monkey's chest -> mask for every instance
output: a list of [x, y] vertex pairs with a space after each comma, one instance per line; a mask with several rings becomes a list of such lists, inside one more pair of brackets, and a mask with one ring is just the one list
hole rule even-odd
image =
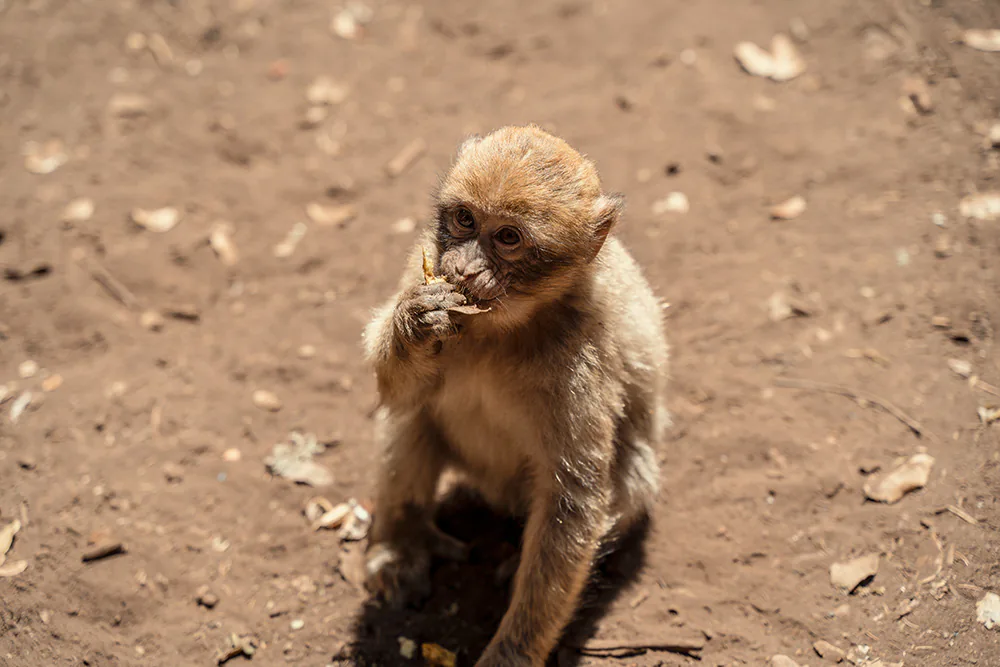
[[499, 486], [496, 491], [505, 496], [523, 480], [523, 471], [533, 449], [537, 451], [537, 425], [534, 415], [542, 412], [542, 405], [536, 397], [527, 396], [503, 375], [490, 368], [474, 366], [446, 369], [437, 390], [430, 400], [431, 411], [437, 424], [454, 454], [467, 470], [485, 484]]

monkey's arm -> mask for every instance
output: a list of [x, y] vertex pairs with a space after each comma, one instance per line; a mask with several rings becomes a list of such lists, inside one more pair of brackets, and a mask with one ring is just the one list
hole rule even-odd
[[552, 420], [540, 434], [547, 459], [538, 463], [533, 471], [533, 499], [525, 530], [519, 566], [514, 579], [512, 601], [495, 635], [476, 667], [542, 666], [556, 644], [562, 631], [573, 614], [603, 536], [610, 526], [611, 470], [614, 430], [614, 418], [599, 401], [581, 398], [586, 388], [571, 384], [561, 390], [572, 397], [577, 409], [570, 409], [565, 401], [555, 401]]
[[434, 380], [438, 368], [434, 360], [438, 343], [455, 331], [446, 308], [465, 304], [465, 298], [446, 282], [424, 285], [421, 246], [417, 245], [410, 255], [396, 296], [377, 310], [372, 320], [365, 329], [364, 336], [366, 356], [375, 369], [381, 404], [401, 408], [412, 408], [421, 401], [425, 391]]

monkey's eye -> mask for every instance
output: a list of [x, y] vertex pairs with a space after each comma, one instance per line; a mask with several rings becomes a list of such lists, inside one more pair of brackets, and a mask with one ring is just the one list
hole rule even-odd
[[512, 249], [518, 246], [521, 241], [521, 235], [514, 227], [504, 227], [497, 231], [494, 237], [498, 243], [508, 249]]
[[454, 218], [459, 227], [466, 229], [472, 229], [475, 225], [475, 218], [471, 211], [463, 207], [457, 209], [454, 214]]

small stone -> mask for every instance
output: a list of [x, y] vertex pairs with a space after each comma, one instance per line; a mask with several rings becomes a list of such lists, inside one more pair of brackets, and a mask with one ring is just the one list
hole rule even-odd
[[393, 232], [399, 234], [405, 234], [412, 233], [416, 227], [416, 220], [411, 217], [405, 217], [393, 223], [392, 228]]
[[303, 629], [305, 624], [304, 620], [300, 619], [295, 619], [290, 622], [290, 629], [293, 631], [297, 631]]
[[968, 46], [974, 49], [989, 52], [1000, 52], [1000, 29], [968, 29], [963, 34], [962, 41]]
[[175, 207], [166, 207], [158, 209], [150, 210], [137, 208], [131, 211], [130, 216], [131, 220], [137, 225], [147, 230], [158, 233], [164, 233], [174, 228], [180, 219], [180, 213]]
[[39, 365], [34, 360], [26, 360], [19, 365], [18, 370], [19, 376], [23, 379], [28, 379], [34, 377], [37, 373], [39, 369]]
[[152, 103], [150, 99], [143, 95], [131, 93], [117, 93], [110, 98], [107, 107], [108, 114], [114, 117], [126, 119], [140, 117], [148, 114], [152, 108]]
[[415, 655], [418, 647], [416, 642], [408, 638], [400, 636], [397, 640], [400, 646], [399, 652], [402, 657], [408, 660], [412, 659]]
[[306, 207], [306, 213], [310, 220], [320, 226], [333, 226], [342, 227], [356, 216], [356, 211], [355, 207], [351, 205], [325, 206], [315, 202], [311, 202]]
[[315, 346], [306, 344], [299, 347], [297, 352], [298, 358], [305, 360], [311, 359], [315, 357], [317, 353]]
[[962, 216], [984, 221], [990, 221], [1000, 219], [1000, 192], [988, 192], [980, 194], [972, 195], [964, 198], [960, 201], [959, 210]]
[[206, 586], [202, 586], [198, 591], [196, 600], [198, 605], [205, 607], [207, 609], [213, 609], [220, 601], [219, 597]]
[[92, 199], [84, 198], [77, 198], [69, 202], [63, 210], [62, 221], [67, 224], [73, 224], [85, 222], [93, 216], [95, 209], [95, 205]]
[[342, 103], [348, 97], [348, 90], [346, 86], [336, 83], [328, 77], [320, 76], [307, 88], [306, 95], [307, 100], [313, 105], [320, 106], [325, 105], [330, 106]]
[[31, 173], [39, 175], [47, 175], [52, 173], [67, 162], [69, 157], [64, 148], [63, 142], [57, 139], [53, 139], [41, 144], [34, 142], [28, 142], [24, 148], [25, 162], [25, 168]]
[[298, 222], [292, 228], [286, 236], [285, 239], [274, 247], [273, 253], [276, 258], [283, 259], [291, 256], [306, 233], [308, 228], [304, 223]]
[[807, 207], [806, 200], [800, 196], [795, 196], [771, 208], [770, 215], [772, 219], [781, 220], [792, 220], [804, 213]]
[[668, 213], [677, 213], [682, 214], [687, 213], [690, 209], [689, 201], [685, 194], [681, 192], [672, 192], [664, 198], [653, 203], [652, 208], [652, 212], [657, 215]]
[[163, 316], [159, 312], [152, 310], [147, 310], [140, 315], [140, 325], [147, 330], [156, 332], [162, 330], [165, 323]]
[[181, 466], [172, 462], [167, 462], [162, 468], [164, 476], [167, 482], [173, 484], [180, 483], [184, 478], [184, 472]]
[[839, 662], [844, 658], [845, 652], [836, 646], [826, 641], [821, 640], [814, 643], [813, 646], [814, 651], [822, 658], [829, 659]]
[[37, 462], [33, 456], [29, 454], [24, 454], [18, 457], [17, 462], [18, 466], [22, 469], [28, 471], [34, 470], [37, 466]]
[[988, 631], [995, 628], [1000, 628], [1000, 596], [994, 593], [987, 593], [983, 599], [978, 602], [976, 606], [977, 612], [977, 620], [985, 626]]
[[943, 259], [949, 257], [952, 253], [951, 245], [949, 236], [946, 234], [939, 234], [935, 240], [934, 249], [934, 253], [937, 258]]
[[931, 319], [931, 325], [935, 328], [943, 329], [947, 329], [951, 327], [951, 321], [949, 317], [943, 316], [933, 316]]
[[947, 217], [943, 213], [939, 212], [934, 212], [931, 216], [931, 220], [933, 224], [939, 227], [945, 227], [947, 224]]
[[276, 412], [281, 410], [283, 406], [282, 401], [272, 392], [265, 390], [255, 390], [252, 396], [253, 405], [265, 411]]
[[223, 454], [223, 460], [227, 462], [235, 462], [240, 461], [242, 456], [241, 451], [237, 448], [228, 448]]
[[752, 42], [741, 42], [735, 47], [734, 54], [737, 60], [746, 72], [753, 75], [771, 79], [777, 82], [784, 82], [795, 78], [802, 74], [806, 68], [805, 60], [801, 56], [790, 38], [782, 34], [777, 34], [772, 39], [770, 53]]
[[209, 244], [223, 265], [229, 267], [235, 266], [239, 260], [239, 254], [232, 240], [233, 229], [231, 224], [221, 221], [214, 224], [209, 236]]
[[799, 667], [798, 663], [784, 655], [776, 655], [771, 658], [770, 667]]
[[137, 32], [132, 32], [127, 35], [125, 43], [127, 48], [131, 51], [136, 52], [144, 50], [147, 45], [147, 40], [144, 34]]
[[871, 554], [843, 563], [834, 563], [830, 569], [830, 580], [833, 585], [850, 593], [857, 589], [863, 583], [871, 579], [877, 574], [879, 565], [879, 554]]
[[972, 365], [969, 361], [957, 359], [949, 359], [947, 362], [949, 368], [958, 375], [963, 378], [969, 378], [972, 373]]
[[864, 488], [865, 497], [871, 500], [891, 504], [897, 502], [910, 492], [922, 488], [927, 484], [935, 459], [927, 454], [921, 453], [913, 456], [905, 463], [878, 481], [869, 481]]
[[323, 123], [329, 115], [329, 111], [327, 107], [323, 106], [311, 106], [306, 112], [300, 124], [303, 129], [312, 129], [317, 127]]
[[63, 377], [57, 374], [53, 374], [44, 379], [41, 384], [43, 391], [48, 392], [54, 391], [63, 385]]

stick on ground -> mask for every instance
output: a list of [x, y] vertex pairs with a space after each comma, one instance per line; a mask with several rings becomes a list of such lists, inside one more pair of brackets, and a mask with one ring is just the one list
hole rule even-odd
[[778, 387], [798, 389], [836, 394], [859, 401], [864, 401], [881, 409], [901, 422], [917, 435], [932, 437], [931, 433], [921, 425], [918, 421], [911, 417], [900, 408], [888, 401], [863, 390], [856, 390], [840, 385], [795, 378], [775, 378], [774, 385]]

